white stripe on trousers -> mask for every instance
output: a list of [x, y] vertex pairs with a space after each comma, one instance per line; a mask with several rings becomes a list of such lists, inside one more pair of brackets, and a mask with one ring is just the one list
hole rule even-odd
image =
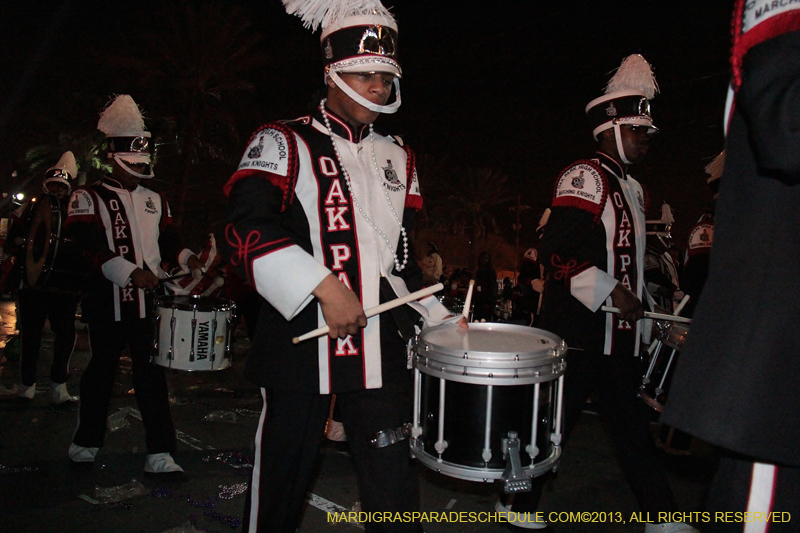
[[[760, 463], [753, 463], [751, 482], [746, 511], [750, 513], [758, 512], [763, 513], [766, 518], [772, 510], [772, 506], [774, 502], [774, 493], [777, 468], [775, 465]], [[770, 521], [766, 519], [761, 521], [746, 522], [742, 533], [766, 533], [769, 529]]]

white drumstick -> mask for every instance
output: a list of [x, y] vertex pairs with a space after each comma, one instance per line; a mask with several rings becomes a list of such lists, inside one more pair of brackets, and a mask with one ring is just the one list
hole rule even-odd
[[472, 296], [475, 283], [475, 279], [470, 279], [469, 286], [466, 297], [463, 310], [462, 311], [462, 316], [468, 320], [469, 320], [469, 315], [471, 303]]
[[680, 302], [673, 314], [673, 315], [678, 316], [690, 298], [690, 295], [686, 294]]
[[[379, 305], [365, 311], [366, 318], [368, 318], [394, 308], [430, 295], [443, 289], [443, 284], [439, 283], [437, 284], [385, 303]], [[326, 334], [330, 331], [327, 325], [304, 334], [298, 337], [294, 337], [291, 341], [295, 344], [311, 338], [315, 338]]]
[[[648, 318], [656, 320], [661, 320], [674, 322], [687, 323], [691, 323], [692, 319], [677, 316], [651, 312], [645, 311], [644, 314], [644, 318]], [[601, 308], [602, 311], [612, 313], [620, 313], [619, 309], [615, 307], [603, 306]]]

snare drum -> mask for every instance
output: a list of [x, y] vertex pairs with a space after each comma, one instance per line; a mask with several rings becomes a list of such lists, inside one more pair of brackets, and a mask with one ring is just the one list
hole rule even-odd
[[189, 295], [172, 295], [155, 297], [155, 312], [156, 330], [153, 362], [159, 366], [188, 371], [213, 371], [226, 369], [231, 366], [231, 341], [235, 304], [230, 300]]
[[449, 324], [424, 330], [413, 349], [414, 375], [414, 414], [411, 444], [412, 452], [426, 467], [454, 478], [486, 482], [501, 479], [506, 467], [504, 440], [511, 431], [518, 435], [522, 468], [527, 476], [536, 477], [556, 467], [561, 453], [561, 412], [566, 346], [558, 336], [540, 329], [510, 324], [490, 323], [471, 323], [468, 330]]
[[675, 322], [671, 322], [669, 326], [662, 329], [658, 339], [654, 341], [656, 345], [646, 373], [643, 378], [639, 394], [643, 401], [658, 412], [662, 412], [666, 403], [669, 387], [674, 370], [677, 364], [678, 358], [689, 331], [688, 324]]

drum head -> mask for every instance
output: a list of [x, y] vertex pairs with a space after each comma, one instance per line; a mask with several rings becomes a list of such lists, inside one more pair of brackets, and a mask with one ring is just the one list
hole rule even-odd
[[440, 353], [459, 356], [468, 351], [470, 358], [480, 358], [492, 360], [503, 359], [509, 356], [527, 359], [550, 356], [561, 343], [561, 339], [556, 335], [541, 329], [510, 324], [490, 323], [470, 323], [469, 328], [465, 329], [451, 325], [440, 326], [423, 331], [420, 340]]
[[37, 206], [31, 222], [31, 226], [27, 240], [25, 262], [26, 281], [30, 286], [35, 287], [46, 283], [50, 270], [45, 268], [49, 257], [55, 253], [58, 242], [60, 228], [60, 207], [58, 202], [51, 202], [50, 195], [44, 195]]

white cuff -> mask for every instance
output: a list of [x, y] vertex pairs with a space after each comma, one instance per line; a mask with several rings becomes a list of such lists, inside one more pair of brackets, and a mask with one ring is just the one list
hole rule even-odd
[[596, 267], [591, 267], [570, 279], [570, 291], [572, 295], [593, 312], [596, 312], [609, 296], [616, 286], [618, 282], [614, 277]]
[[432, 295], [422, 299], [408, 304], [422, 316], [425, 328], [432, 327], [442, 324], [450, 320], [447, 317], [453, 314], [450, 310], [445, 307], [435, 296]]
[[188, 266], [188, 258], [193, 255], [196, 255], [190, 249], [184, 248], [179, 254], [178, 258], [178, 262], [180, 267], [182, 271], [187, 272], [191, 269]]
[[253, 277], [256, 291], [262, 296], [287, 320], [291, 320], [313, 299], [312, 292], [331, 271], [298, 246], [293, 245], [284, 249], [268, 254], [257, 259], [252, 264]]
[[131, 273], [138, 267], [122, 257], [116, 256], [103, 264], [101, 268], [104, 277], [112, 282], [116, 285], [122, 288], [128, 285]]

